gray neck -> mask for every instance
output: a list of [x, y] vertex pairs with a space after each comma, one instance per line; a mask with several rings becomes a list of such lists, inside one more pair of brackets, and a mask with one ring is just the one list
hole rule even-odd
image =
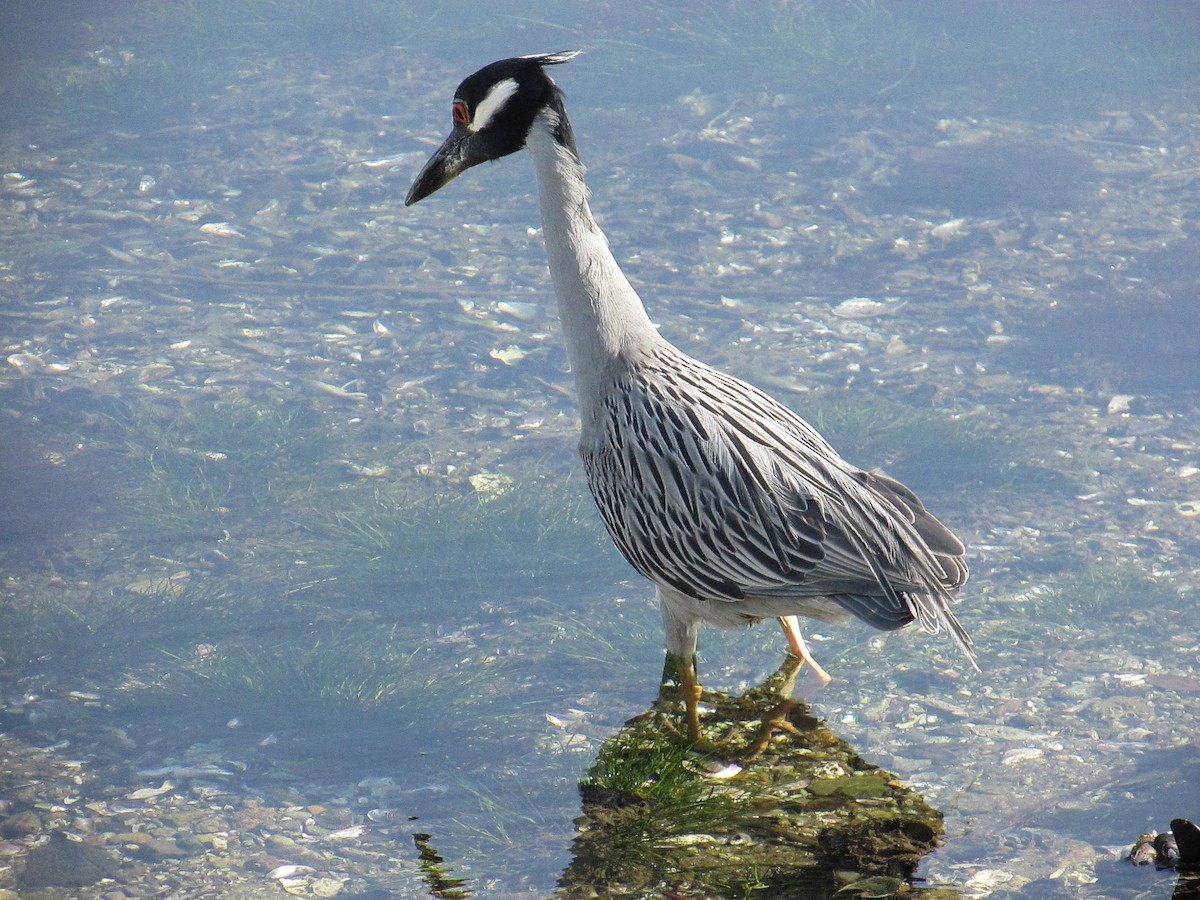
[[602, 379], [614, 363], [639, 350], [663, 342], [646, 313], [643, 304], [617, 264], [606, 239], [590, 212], [583, 166], [574, 153], [561, 145], [553, 136], [556, 113], [548, 111], [538, 116], [525, 143], [534, 161], [544, 237], [564, 335], [584, 417], [585, 429], [600, 397]]

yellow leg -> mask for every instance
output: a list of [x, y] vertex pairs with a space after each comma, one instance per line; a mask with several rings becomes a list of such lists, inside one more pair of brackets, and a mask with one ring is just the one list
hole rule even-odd
[[695, 656], [690, 658], [678, 660], [678, 684], [680, 694], [685, 704], [686, 717], [689, 741], [694, 745], [699, 745], [702, 741], [699, 719], [699, 706], [702, 689], [698, 681]]
[[831, 677], [815, 660], [809, 652], [800, 630], [798, 617], [793, 615], [779, 617], [778, 621], [790, 645], [792, 652], [801, 660], [809, 665], [815, 675], [825, 684], [831, 682]]
[[677, 696], [685, 703], [685, 716], [687, 727], [687, 738], [693, 746], [701, 745], [703, 741], [701, 736], [699, 706], [702, 690], [698, 680], [695, 655], [687, 656], [677, 655], [667, 651], [662, 678], [663, 688], [677, 692]]

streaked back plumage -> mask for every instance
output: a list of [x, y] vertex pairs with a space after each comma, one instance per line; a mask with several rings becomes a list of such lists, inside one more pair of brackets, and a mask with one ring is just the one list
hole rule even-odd
[[[747, 620], [791, 614], [800, 600], [806, 614], [828, 619], [847, 611], [878, 628], [895, 629], [917, 619], [932, 634], [946, 627], [969, 655], [970, 640], [948, 607], [949, 595], [967, 580], [963, 545], [898, 481], [851, 466], [802, 418], [757, 388], [703, 364], [664, 343], [629, 361], [604, 389], [603, 413], [584, 434], [580, 448], [590, 487], [607, 528], [623, 554], [645, 577], [698, 600], [738, 606]], [[723, 623], [729, 613], [716, 609], [710, 620]]]

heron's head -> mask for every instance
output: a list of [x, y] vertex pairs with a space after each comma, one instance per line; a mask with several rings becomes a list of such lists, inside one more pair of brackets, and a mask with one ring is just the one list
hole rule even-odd
[[566, 52], [510, 58], [491, 63], [463, 80], [456, 91], [452, 105], [452, 132], [425, 165], [409, 190], [404, 205], [412, 205], [438, 190], [462, 172], [482, 162], [501, 158], [522, 149], [540, 113], [551, 110], [556, 140], [575, 153], [574, 139], [562, 103], [562, 93], [545, 71], [546, 66], [564, 63], [577, 56], [580, 51]]

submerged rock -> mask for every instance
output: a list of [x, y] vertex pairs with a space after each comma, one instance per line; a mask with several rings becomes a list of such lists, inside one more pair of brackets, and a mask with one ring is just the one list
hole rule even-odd
[[55, 832], [46, 843], [31, 849], [27, 855], [25, 868], [17, 883], [22, 891], [50, 887], [85, 887], [113, 874], [117, 864], [111, 855], [102, 847], [71, 840], [61, 833]]
[[[922, 857], [935, 847], [942, 832], [942, 815], [892, 775], [868, 763], [809, 712], [806, 703], [779, 695], [795, 661], [790, 662], [766, 683], [737, 698], [706, 690], [702, 703], [717, 710], [702, 723], [714, 740], [714, 756], [697, 756], [686, 744], [676, 691], [666, 688], [653, 708], [628, 722], [619, 734], [606, 741], [581, 787], [583, 810], [573, 848], [573, 860], [559, 882], [562, 897], [723, 896], [831, 896], [841, 884], [875, 878], [904, 887]], [[726, 757], [744, 760], [744, 765], [728, 765]]]
[[1136, 841], [1127, 858], [1136, 865], [1155, 864], [1158, 868], [1179, 870], [1183, 872], [1194, 873], [1200, 872], [1200, 829], [1187, 819], [1177, 818], [1172, 820], [1170, 830], [1160, 833], [1150, 833], [1143, 835]]

